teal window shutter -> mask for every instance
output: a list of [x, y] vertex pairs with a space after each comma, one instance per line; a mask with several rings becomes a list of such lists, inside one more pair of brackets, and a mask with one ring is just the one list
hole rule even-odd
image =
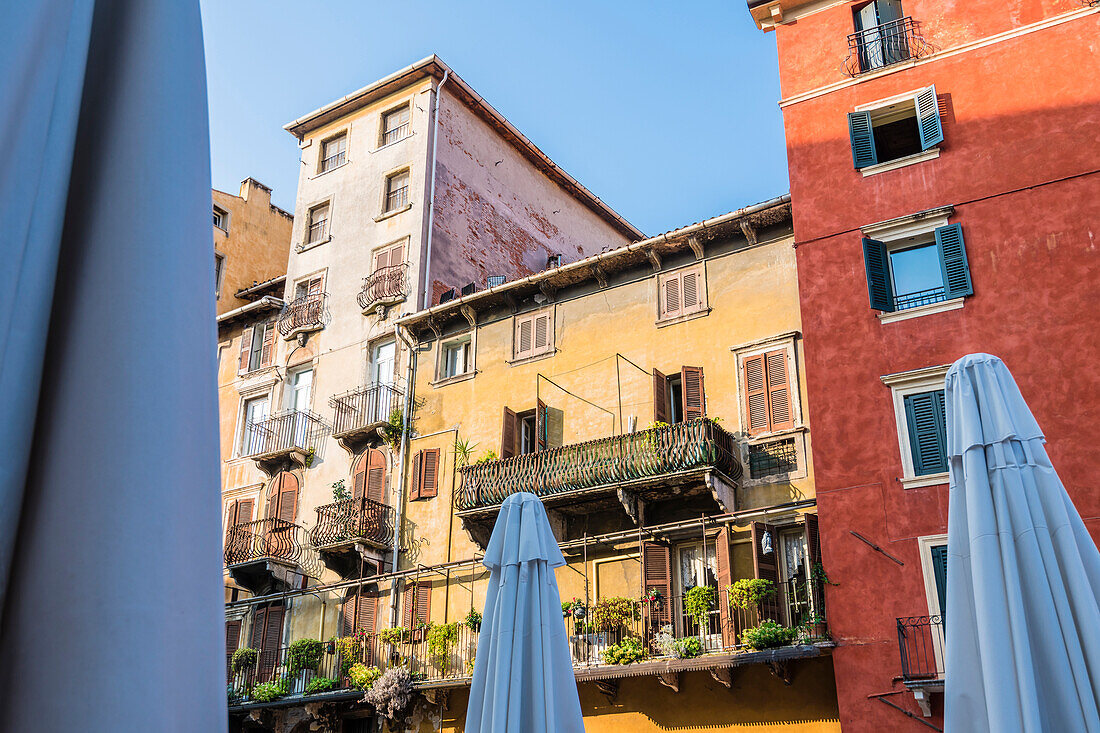
[[944, 390], [938, 390], [905, 396], [904, 401], [910, 446], [914, 467], [914, 473], [918, 476], [947, 472], [945, 412]]
[[933, 571], [940, 611], [941, 619], [941, 623], [946, 613], [947, 571], [947, 545], [938, 545], [931, 548]]
[[849, 128], [853, 155], [854, 167], [858, 169], [878, 163], [874, 142], [870, 112], [854, 112], [848, 114]]
[[939, 251], [946, 299], [950, 299], [972, 295], [973, 291], [967, 259], [961, 225], [956, 223], [935, 229], [935, 238]]
[[941, 123], [935, 86], [933, 85], [922, 90], [915, 95], [915, 104], [917, 113], [919, 133], [922, 150], [926, 150], [942, 142], [944, 138]]
[[868, 238], [862, 239], [870, 304], [873, 309], [889, 313], [895, 309], [886, 247], [884, 243]]

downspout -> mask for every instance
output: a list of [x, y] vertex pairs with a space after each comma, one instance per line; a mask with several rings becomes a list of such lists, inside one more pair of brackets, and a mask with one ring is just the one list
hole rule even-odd
[[[395, 325], [395, 335], [408, 349], [409, 357], [406, 375], [406, 390], [403, 411], [401, 440], [398, 457], [398, 477], [397, 486], [394, 492], [395, 520], [392, 543], [393, 558], [391, 572], [397, 572], [401, 548], [400, 544], [405, 492], [406, 469], [405, 467], [411, 421], [412, 396], [413, 396], [417, 355], [416, 349], [405, 336], [403, 330], [399, 325]], [[397, 604], [400, 576], [395, 576], [391, 582], [390, 621], [391, 628], [397, 626]]]
[[432, 150], [430, 172], [431, 176], [429, 198], [428, 228], [425, 252], [425, 262], [423, 286], [424, 290], [423, 308], [429, 308], [431, 304], [432, 292], [430, 274], [430, 270], [432, 251], [432, 238], [434, 226], [434, 202], [436, 182], [436, 162], [437, 158], [439, 106], [442, 90], [449, 77], [450, 70], [446, 69], [436, 90], [433, 114]]

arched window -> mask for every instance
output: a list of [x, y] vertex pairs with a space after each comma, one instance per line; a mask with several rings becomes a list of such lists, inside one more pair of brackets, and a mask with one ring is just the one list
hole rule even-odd
[[267, 515], [269, 519], [275, 518], [294, 523], [296, 514], [299, 486], [299, 480], [295, 475], [287, 471], [282, 471], [271, 480], [268, 487], [268, 498]]

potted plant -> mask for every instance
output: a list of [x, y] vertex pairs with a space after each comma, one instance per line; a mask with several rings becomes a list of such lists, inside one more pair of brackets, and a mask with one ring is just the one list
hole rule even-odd
[[465, 625], [471, 630], [479, 633], [482, 622], [482, 614], [475, 609], [471, 608], [464, 621]]
[[306, 638], [297, 640], [289, 645], [287, 654], [288, 674], [293, 683], [293, 687], [296, 692], [304, 691], [311, 676], [317, 672], [324, 649], [323, 644], [315, 639]]
[[821, 639], [827, 635], [827, 630], [825, 617], [817, 612], [813, 612], [808, 616], [803, 625], [807, 635], [811, 638]]
[[790, 644], [797, 636], [797, 630], [788, 628], [772, 620], [765, 620], [756, 627], [748, 628], [742, 631], [741, 636], [742, 643], [749, 648], [757, 651]]
[[715, 589], [706, 585], [699, 585], [688, 590], [684, 597], [684, 613], [696, 621], [698, 632], [701, 636], [707, 632], [708, 628], [707, 620], [710, 610], [714, 607], [715, 599]]
[[776, 591], [775, 585], [771, 580], [763, 579], [746, 579], [739, 580], [727, 587], [728, 596], [731, 607], [745, 609], [758, 609], [762, 602], [774, 596]]

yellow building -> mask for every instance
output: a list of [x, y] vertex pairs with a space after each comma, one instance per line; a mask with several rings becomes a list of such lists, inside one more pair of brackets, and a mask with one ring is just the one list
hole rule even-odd
[[[246, 695], [232, 703], [243, 729], [296, 730], [298, 725], [348, 733], [373, 728], [372, 709], [347, 687], [345, 659], [380, 668], [403, 665], [415, 674], [416, 699], [399, 729], [461, 731], [488, 574], [478, 562], [502, 499], [514, 491], [533, 491], [543, 499], [567, 562], [557, 574], [587, 731], [725, 730], [839, 731], [817, 535], [809, 421], [805, 411], [797, 279], [787, 196], [452, 299], [396, 320], [406, 389], [400, 421], [381, 431], [398, 466], [389, 477], [386, 515], [365, 522], [357, 512], [334, 519], [308, 550], [332, 569], [338, 547], [398, 529], [398, 563], [311, 585], [307, 590], [284, 589], [277, 601], [290, 609], [290, 639], [350, 637], [354, 642], [327, 645], [317, 668], [288, 681], [284, 698], [266, 704]], [[367, 447], [352, 481], [371, 484], [375, 449]], [[298, 697], [313, 676], [331, 677], [334, 690]], [[778, 621], [773, 647], [756, 649], [759, 625]], [[228, 604], [232, 612], [259, 612], [275, 595]], [[234, 680], [248, 686], [248, 670]]]

